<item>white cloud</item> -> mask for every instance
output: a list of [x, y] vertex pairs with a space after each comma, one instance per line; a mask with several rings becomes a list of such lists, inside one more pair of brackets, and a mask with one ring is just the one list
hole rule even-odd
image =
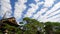
[[[39, 2], [40, 0], [35, 0], [35, 1], [37, 4], [33, 4], [32, 2], [31, 4], [28, 5], [32, 7], [30, 9], [28, 9], [28, 12], [25, 14], [25, 17], [31, 17], [33, 13], [35, 13], [36, 11], [39, 8], [39, 5], [44, 4], [43, 7], [46, 7], [41, 9], [37, 14], [34, 15], [33, 18], [36, 19], [38, 18], [38, 21], [41, 21], [41, 22], [46, 22], [46, 21], [55, 21], [56, 22], [56, 21], [59, 21], [59, 19], [56, 20], [56, 19], [53, 18], [60, 17], [60, 15], [56, 15], [56, 16], [52, 17], [51, 18], [47, 19], [47, 17], [51, 16], [57, 13], [60, 12], [60, 10], [57, 11], [54, 11], [57, 10], [58, 8], [60, 8], [60, 2], [54, 5], [54, 7], [50, 10], [47, 11], [47, 13], [44, 16], [41, 15], [42, 13], [46, 12], [46, 10], [48, 9], [48, 7], [51, 7], [54, 3], [55, 0], [45, 0], [45, 2]], [[22, 16], [22, 13], [26, 9], [26, 5], [24, 3], [26, 3], [27, 2], [27, 0], [18, 0], [18, 2], [15, 3], [15, 12], [14, 12], [14, 16], [16, 18], [16, 20], [19, 20], [21, 17]], [[11, 17], [11, 13], [13, 13], [11, 12], [11, 5], [10, 5], [10, 0], [2, 0], [2, 3], [1, 4], [2, 4], [2, 8], [1, 9], [2, 9], [2, 11], [0, 11], [0, 16], [3, 17], [4, 14], [5, 14], [5, 12], [8, 12], [6, 13], [6, 16], [4, 16], [8, 18]], [[50, 14], [49, 16], [46, 15]], [[51, 13], [52, 11], [53, 13]], [[39, 17], [39, 18], [38, 17]], [[18, 24], [19, 24], [19, 23]]]
[[50, 14], [48, 17], [52, 16], [60, 12], [60, 10], [56, 11], [55, 12]]
[[18, 0], [18, 4], [23, 4], [27, 2], [27, 0]]
[[7, 8], [11, 9], [10, 0], [2, 0], [1, 3], [1, 5]]
[[58, 22], [59, 19], [55, 19], [55, 18], [60, 17], [60, 14], [57, 15], [48, 19], [47, 20], [47, 16], [41, 16], [40, 20], [38, 21], [45, 22], [49, 21], [54, 22]]
[[60, 14], [57, 15], [53, 17], [47, 19], [55, 19], [56, 17], [60, 17]]
[[[33, 13], [35, 13], [36, 11], [39, 8], [39, 5], [41, 5], [41, 4], [45, 4], [43, 5], [44, 8], [43, 8], [36, 14], [33, 17], [34, 19], [37, 19], [38, 18], [38, 21], [41, 21], [41, 22], [46, 22], [46, 21], [58, 21], [58, 19], [57, 20], [53, 18], [59, 17], [59, 15], [55, 16], [49, 19], [46, 18], [49, 17], [49, 16], [47, 16], [50, 13], [50, 16], [51, 16], [59, 12], [59, 10], [58, 11], [54, 11], [57, 10], [58, 8], [60, 8], [60, 2], [58, 3], [53, 6], [51, 10], [48, 10], [49, 7], [51, 7], [54, 3], [55, 0], [45, 0], [45, 2], [39, 2], [40, 0], [35, 0], [36, 3], [38, 4], [33, 4], [33, 3], [29, 4], [29, 6], [31, 6], [31, 8], [30, 9], [28, 9], [28, 12], [25, 14], [25, 17], [31, 17]], [[26, 7], [24, 4], [26, 1], [25, 0], [19, 0], [19, 2], [18, 3], [16, 3], [17, 5], [15, 7], [17, 9], [15, 10], [15, 15], [16, 15], [16, 17], [18, 17], [18, 19], [21, 18], [22, 12]], [[48, 10], [47, 13], [44, 16], [41, 15], [43, 13], [46, 12], [46, 10]], [[51, 13], [51, 12], [54, 12], [54, 13]], [[23, 5], [23, 8], [22, 8]], [[22, 3], [20, 4], [20, 3]], [[17, 15], [17, 14], [19, 14]], [[25, 8], [24, 8], [25, 7]], [[23, 10], [22, 10], [23, 9]], [[39, 17], [39, 18], [38, 17]]]
[[11, 3], [10, 2], [10, 0], [1, 0], [1, 2]]
[[59, 18], [60, 16], [60, 15], [57, 15], [48, 19], [47, 18], [46, 16], [43, 17], [42, 15], [38, 20], [38, 21], [43, 22], [49, 22], [47, 21], [54, 22], [58, 22], [59, 20], [58, 16]]
[[33, 4], [29, 4], [29, 6], [33, 7], [29, 9], [28, 10], [28, 11], [26, 15], [24, 16], [27, 17], [31, 17], [34, 12], [38, 9], [39, 5], [43, 4], [45, 2], [38, 2], [36, 5], [32, 3]]
[[44, 7], [51, 7], [53, 5], [55, 0], [45, 0]]
[[37, 5], [40, 5], [44, 3], [43, 1], [41, 2], [37, 2]]
[[[60, 2], [54, 5], [54, 7], [53, 6], [52, 9], [47, 11], [47, 13], [42, 18], [46, 17], [46, 19], [50, 16], [54, 15], [55, 14], [57, 13], [60, 12], [60, 10], [57, 10], [58, 9], [60, 8]], [[55, 17], [60, 17], [60, 16], [57, 15], [57, 16], [54, 16], [54, 17], [50, 18], [48, 20], [52, 20], [53, 18], [55, 18]], [[57, 10], [57, 11], [56, 10]], [[53, 13], [52, 13], [53, 12]], [[44, 20], [44, 19], [43, 20]]]
[[[38, 21], [41, 21], [42, 22], [50, 21], [53, 22], [53, 20], [56, 22], [58, 21], [58, 19], [57, 20], [55, 19], [56, 17], [60, 17], [60, 14], [50, 18], [51, 18], [47, 19], [50, 16], [54, 15], [60, 12], [60, 10], [57, 10], [59, 8], [59, 5], [60, 5], [59, 3], [57, 4], [43, 16], [40, 15], [40, 17], [38, 18]], [[35, 15], [35, 18], [36, 18], [36, 16], [39, 16], [39, 14], [38, 13]], [[40, 14], [42, 14], [44, 11], [43, 12], [41, 11]], [[49, 16], [46, 15], [51, 14]], [[56, 12], [55, 10], [57, 10]], [[52, 14], [51, 12], [53, 12]], [[56, 9], [55, 9], [56, 8]], [[43, 9], [44, 10], [44, 9]], [[45, 12], [46, 12], [46, 11]], [[42, 13], [41, 13], [42, 12]]]
[[36, 3], [40, 1], [41, 0], [35, 0]]
[[40, 20], [41, 19], [37, 17], [41, 16], [39, 17], [43, 16], [41, 14], [47, 10], [47, 8], [44, 8], [39, 11], [38, 12], [38, 13], [33, 16], [33, 18], [38, 19]]
[[19, 20], [21, 18], [22, 12], [26, 9], [26, 5], [24, 3], [28, 2], [26, 1], [28, 0], [17, 0], [19, 1], [15, 3], [15, 7], [14, 16], [16, 19], [17, 20]]
[[46, 20], [47, 22], [46, 17], [40, 16], [38, 19], [38, 21], [42, 22], [46, 22]]
[[[5, 13], [8, 13], [8, 14], [5, 15], [6, 18], [8, 18], [11, 17], [11, 13], [13, 12], [11, 11], [11, 5], [10, 5], [10, 1], [9, 0], [1, 0], [1, 11], [0, 11], [0, 16], [3, 17]], [[9, 13], [8, 12], [9, 12]]]
[[[55, 18], [60, 17], [60, 14], [59, 14], [55, 16], [45, 20], [49, 21], [54, 22], [56, 21], [56, 23], [58, 19]], [[46, 15], [45, 17], [47, 18]]]
[[53, 19], [55, 18], [51, 19], [46, 19], [47, 21], [54, 22], [60, 22], [58, 21], [59, 19], [60, 18]]
[[4, 13], [5, 17], [3, 18], [8, 18], [12, 17], [11, 14], [12, 14], [11, 10], [9, 10], [6, 12], [6, 16]]
[[[38, 18], [38, 21], [41, 21], [41, 22], [46, 22], [46, 21], [59, 21], [53, 18], [60, 17], [59, 15], [55, 16], [49, 19], [46, 18], [50, 16], [47, 16], [49, 13], [51, 17], [52, 15], [55, 15], [56, 13], [60, 12], [59, 10], [58, 11], [56, 11], [57, 9], [60, 8], [60, 2], [54, 5], [54, 7], [50, 10], [47, 11], [47, 13], [44, 16], [41, 15], [43, 12], [46, 12], [46, 10], [48, 9], [48, 7], [51, 7], [54, 3], [55, 0], [45, 0], [44, 5], [43, 7], [46, 7], [47, 9], [46, 10], [44, 10], [44, 8], [41, 9], [41, 11], [36, 14], [35, 14], [33, 18], [37, 19]], [[35, 0], [38, 3], [39, 0]], [[53, 12], [53, 13], [52, 13]], [[38, 17], [39, 17], [39, 18]]]
[[48, 13], [44, 14], [47, 15], [52, 12], [60, 8], [60, 2], [56, 4], [55, 4], [53, 8], [52, 6], [52, 9], [46, 12]]
[[56, 22], [60, 22], [60, 18], [59, 20]]
[[32, 14], [35, 12], [38, 7], [37, 5], [36, 7], [36, 5], [32, 3], [32, 4], [29, 5], [33, 8], [28, 9], [28, 11], [25, 16], [25, 17], [29, 17], [33, 15]]

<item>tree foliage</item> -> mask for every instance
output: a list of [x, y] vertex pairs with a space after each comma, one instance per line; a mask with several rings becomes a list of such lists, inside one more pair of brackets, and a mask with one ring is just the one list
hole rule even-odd
[[[23, 21], [26, 21], [27, 23], [23, 25], [23, 29], [22, 29], [18, 27], [12, 26], [6, 23], [5, 22], [5, 26], [3, 26], [3, 30], [5, 28], [7, 28], [9, 32], [7, 33], [11, 34], [12, 30], [13, 29], [14, 29], [16, 34], [39, 34], [37, 33], [42, 34], [44, 34], [45, 31], [45, 34], [60, 34], [60, 23], [58, 22], [47, 22], [43, 23], [45, 22], [40, 22], [34, 19], [26, 17], [27, 18], [23, 18]], [[20, 24], [23, 24], [23, 22], [20, 22]], [[1, 33], [2, 33], [1, 29], [0, 32]]]

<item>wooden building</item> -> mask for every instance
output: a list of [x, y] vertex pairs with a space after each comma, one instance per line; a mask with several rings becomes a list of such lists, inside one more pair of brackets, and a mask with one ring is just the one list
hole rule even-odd
[[[3, 27], [7, 24], [9, 24], [11, 26], [18, 27], [19, 27], [19, 26], [16, 21], [14, 17], [10, 17], [12, 18], [1, 19], [0, 22], [0, 30], [1, 30], [3, 34], [8, 34], [8, 29]], [[12, 28], [12, 32], [15, 33], [15, 30], [14, 32], [15, 28]]]
[[2, 23], [6, 23], [12, 26], [17, 26], [18, 27], [19, 26], [16, 21], [14, 17], [12, 17], [10, 18], [2, 19], [1, 21]]

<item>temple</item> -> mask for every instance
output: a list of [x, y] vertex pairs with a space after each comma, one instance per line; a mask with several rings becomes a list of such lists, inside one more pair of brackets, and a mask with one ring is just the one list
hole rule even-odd
[[[10, 25], [11, 26], [18, 27], [19, 26], [16, 21], [14, 17], [10, 17], [12, 18], [1, 19], [0, 22], [0, 32], [1, 30], [3, 34], [7, 34], [6, 33], [8, 34], [8, 27], [6, 28], [4, 28], [6, 24]], [[15, 33], [14, 29], [15, 31], [15, 28], [10, 28], [13, 30], [10, 30], [14, 33], [11, 34]]]

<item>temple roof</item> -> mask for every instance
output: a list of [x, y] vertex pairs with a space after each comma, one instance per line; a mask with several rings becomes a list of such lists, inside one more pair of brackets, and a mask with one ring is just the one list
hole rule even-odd
[[11, 25], [15, 25], [18, 26], [18, 25], [14, 17], [10, 17], [12, 18], [8, 18], [0, 20], [2, 23], [7, 23]]

